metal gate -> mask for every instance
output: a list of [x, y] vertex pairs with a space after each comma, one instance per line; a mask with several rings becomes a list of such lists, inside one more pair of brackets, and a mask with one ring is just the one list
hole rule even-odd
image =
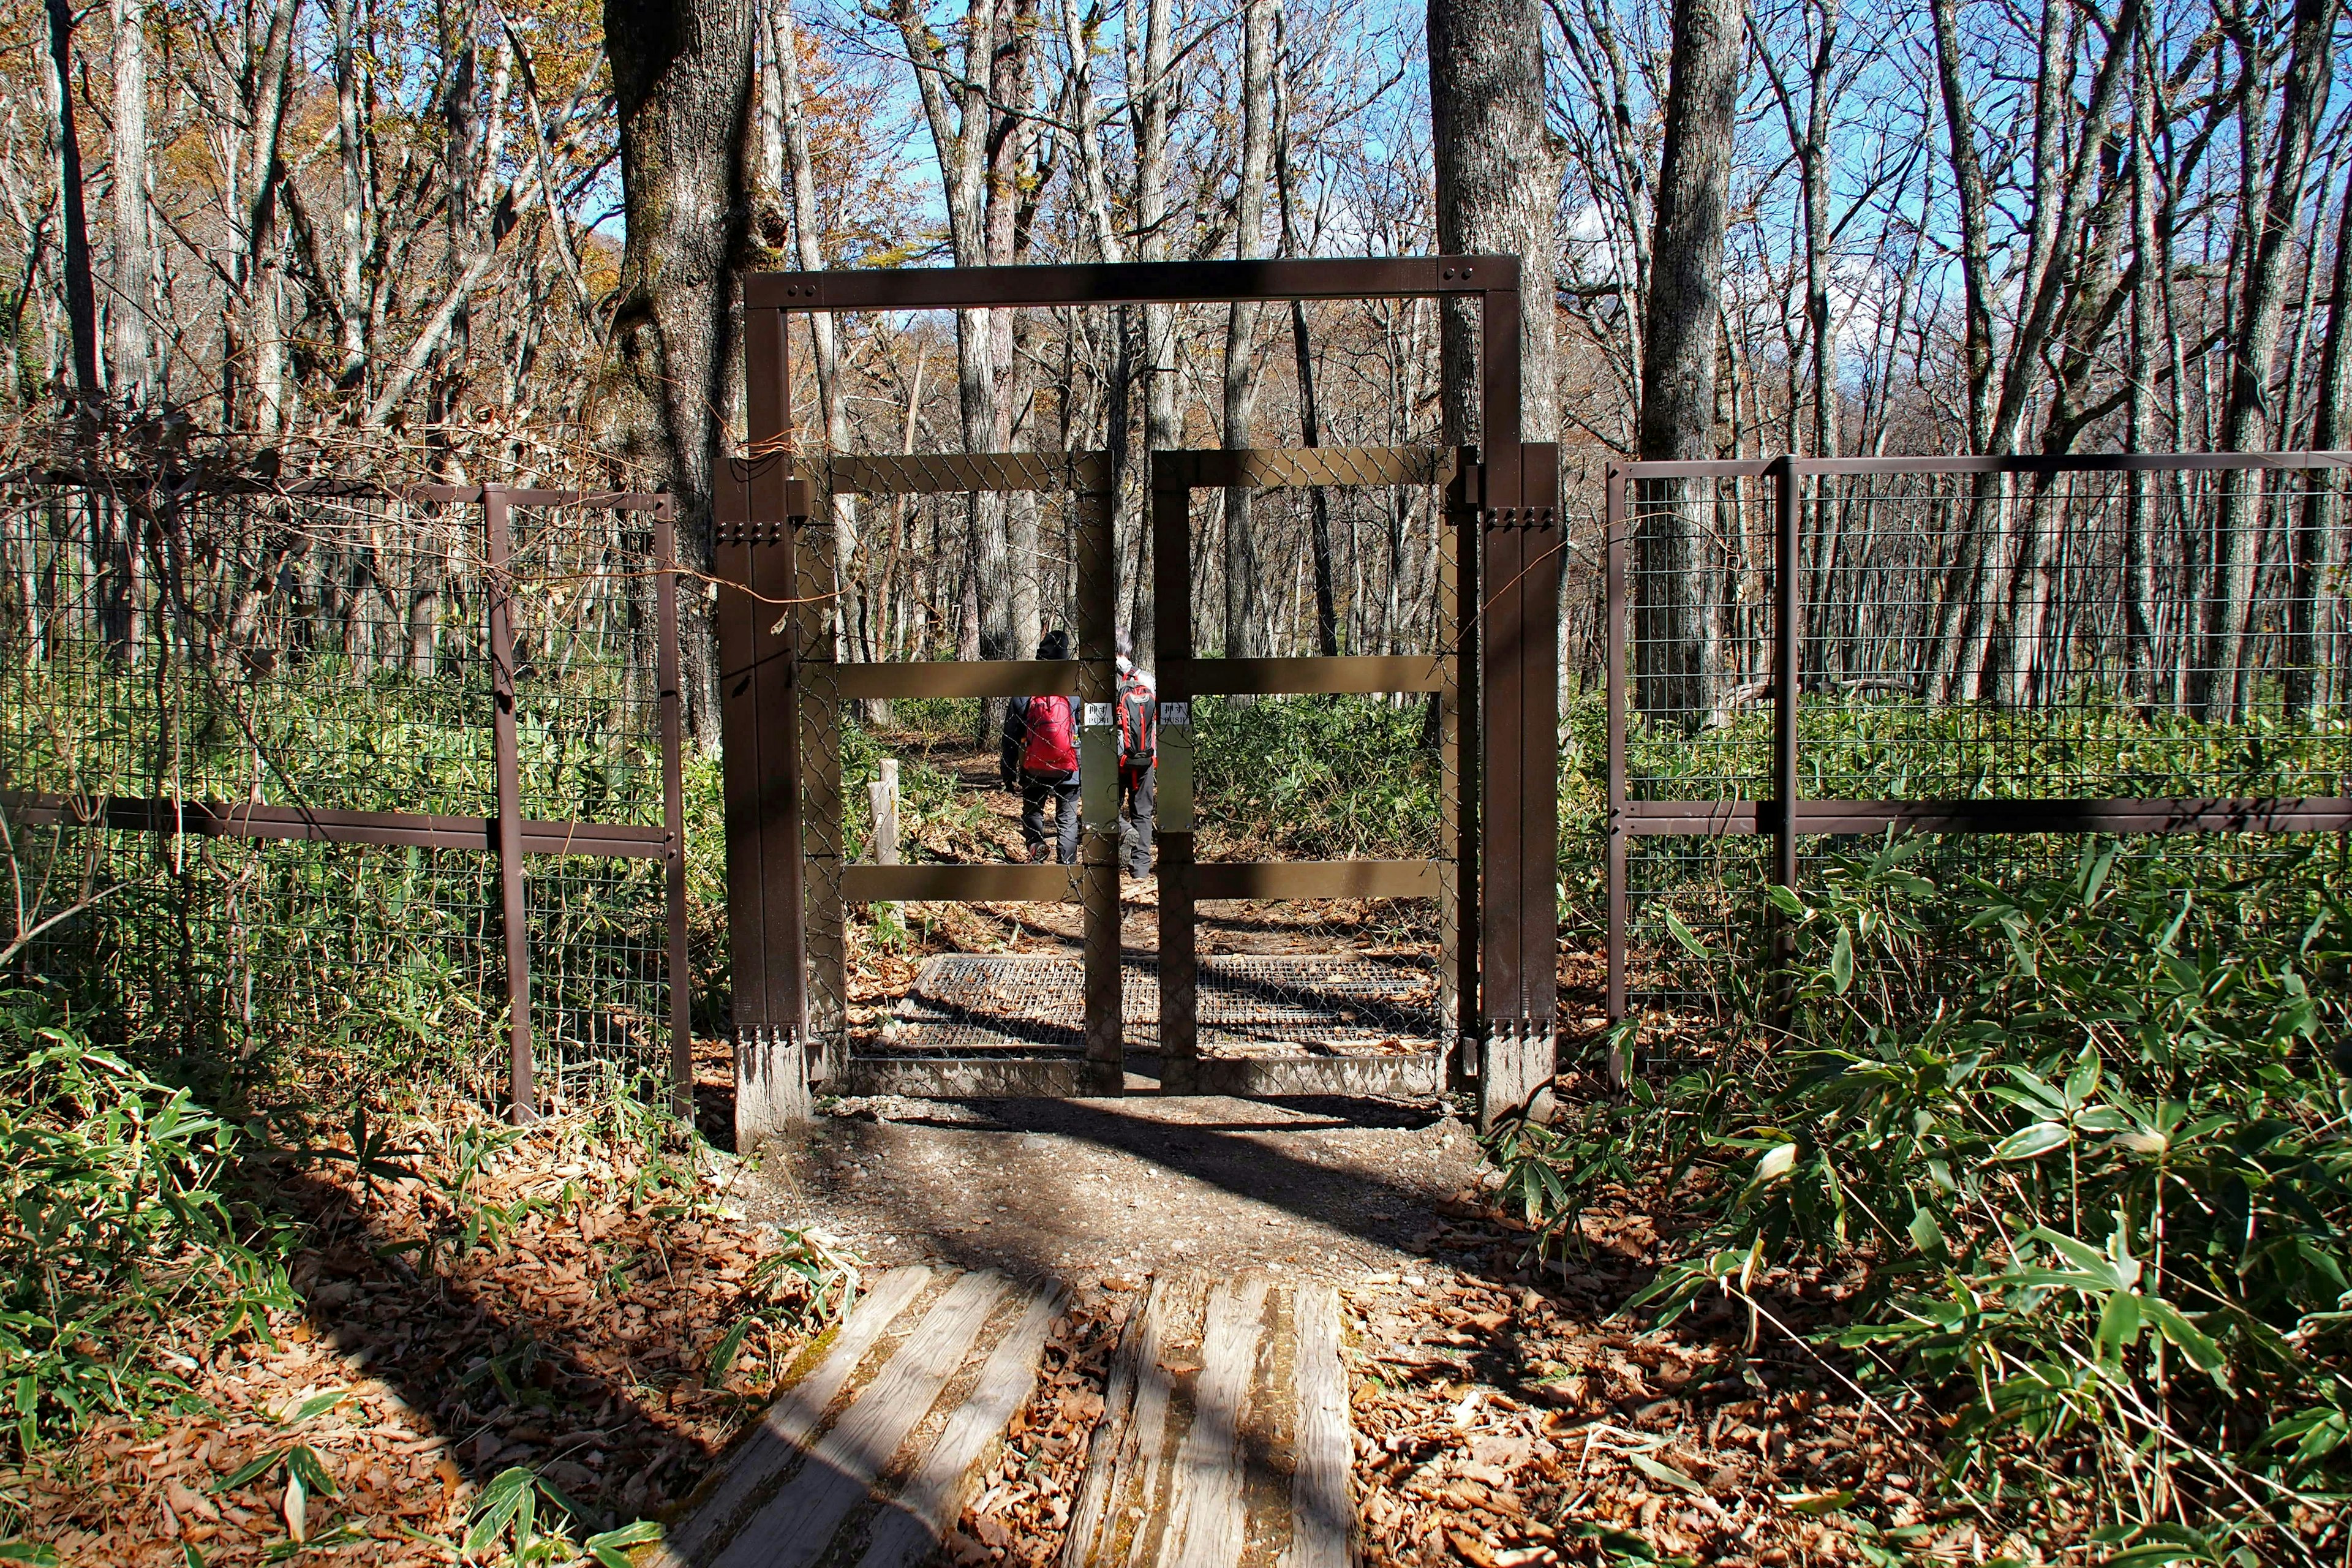
[[[1155, 1064], [1161, 1093], [1412, 1095], [1475, 1083], [1484, 1121], [1522, 1102], [1553, 1070], [1557, 596], [1560, 532], [1556, 447], [1518, 443], [1517, 261], [1505, 257], [1381, 260], [1153, 264], [756, 275], [746, 280], [749, 457], [719, 479], [715, 521], [739, 1139], [745, 1144], [808, 1115], [812, 1093], [954, 1096], [1118, 1094], [1137, 1060], [1123, 1002], [1113, 729], [1116, 562], [1111, 464], [1102, 452], [790, 459], [786, 313], [1469, 296], [1483, 308], [1482, 447], [1151, 453], [1150, 479], [1161, 744]], [[1451, 631], [1420, 652], [1375, 658], [1204, 659], [1192, 653], [1189, 499], [1195, 488], [1445, 484], [1440, 601]], [[1062, 490], [1075, 499], [1076, 658], [850, 664], [835, 654], [833, 530], [805, 526], [824, 493], [889, 494]], [[1200, 858], [1192, 810], [1191, 706], [1200, 699], [1267, 693], [1432, 693], [1439, 706], [1443, 816], [1439, 853], [1421, 859], [1287, 861]], [[842, 858], [842, 703], [906, 697], [1016, 697], [1073, 690], [1087, 710], [1080, 735], [1084, 830], [1076, 866], [845, 864]], [[879, 900], [1075, 902], [1083, 921], [1082, 1028], [1053, 1050], [909, 1054], [856, 1048], [846, 1017], [845, 906]], [[1371, 1058], [1307, 1050], [1203, 1055], [1202, 983], [1247, 986], [1247, 959], [1200, 961], [1201, 906], [1225, 900], [1432, 900], [1441, 937], [1429, 1048]]]

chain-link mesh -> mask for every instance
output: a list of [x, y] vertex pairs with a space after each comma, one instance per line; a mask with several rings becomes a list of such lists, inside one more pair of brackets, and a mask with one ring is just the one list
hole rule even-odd
[[[0, 633], [7, 692], [0, 710], [0, 781], [23, 899], [14, 914], [26, 963], [103, 1015], [102, 1034], [194, 1051], [337, 1052], [362, 1069], [403, 1074], [420, 1058], [469, 1074], [494, 1056], [504, 1028], [505, 984], [497, 865], [488, 847], [310, 841], [302, 834], [333, 813], [488, 819], [498, 812], [487, 544], [480, 505], [320, 491], [173, 493], [160, 487], [19, 484], [0, 494]], [[513, 512], [520, 773], [525, 817], [660, 826], [663, 787], [655, 714], [652, 523], [591, 506]], [[637, 1021], [665, 1009], [660, 861], [545, 858], [529, 867], [541, 1076], [651, 1066]], [[275, 816], [256, 837], [165, 829]]]

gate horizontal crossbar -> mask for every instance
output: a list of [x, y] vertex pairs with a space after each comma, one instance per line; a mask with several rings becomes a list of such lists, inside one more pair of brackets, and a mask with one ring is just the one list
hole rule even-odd
[[1169, 659], [1160, 673], [1161, 696], [1171, 700], [1224, 695], [1320, 694], [1363, 694], [1441, 691], [1445, 688], [1447, 658], [1438, 654], [1413, 655], [1195, 659]]
[[[2070, 833], [2156, 834], [2221, 832], [2294, 832], [2352, 830], [2352, 797], [2297, 797], [2290, 798], [2130, 798], [2099, 799], [1858, 800], [1805, 799], [1797, 804], [1795, 826], [1799, 835], [1856, 835], [1895, 827], [1909, 831], [1998, 834]], [[1710, 801], [1626, 801], [1623, 829], [1630, 837], [1702, 837], [1769, 834], [1780, 829], [1780, 807], [1771, 801], [1717, 800]]]
[[1153, 485], [1160, 489], [1235, 488], [1256, 489], [1367, 487], [1444, 484], [1454, 476], [1454, 447], [1414, 446], [1390, 447], [1325, 447], [1219, 450], [1192, 449], [1158, 450], [1152, 453]]
[[[110, 797], [93, 799], [13, 794], [0, 796], [0, 806], [33, 826], [97, 826], [128, 831], [474, 851], [497, 850], [499, 824], [496, 817], [327, 810], [284, 805]], [[522, 849], [527, 854], [658, 859], [665, 855], [668, 837], [662, 827], [612, 823], [527, 819], [521, 824]]]
[[803, 665], [803, 671], [812, 681], [831, 680], [835, 694], [845, 699], [982, 698], [1068, 694], [1077, 689], [1080, 665], [1076, 660], [940, 660]]

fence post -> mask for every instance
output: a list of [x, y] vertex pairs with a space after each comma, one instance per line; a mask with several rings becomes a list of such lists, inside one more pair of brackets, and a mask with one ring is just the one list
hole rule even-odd
[[[1801, 679], [1801, 616], [1799, 509], [1804, 463], [1791, 454], [1780, 459], [1775, 469], [1776, 488], [1774, 617], [1775, 627], [1774, 796], [1775, 800], [1774, 881], [1793, 893], [1797, 884], [1797, 815], [1799, 796], [1798, 720]], [[1792, 984], [1788, 969], [1793, 955], [1794, 926], [1787, 917], [1777, 917], [1773, 928], [1772, 958], [1777, 975], [1781, 1026], [1786, 1030], [1793, 1017]]]
[[686, 855], [676, 529], [672, 500], [665, 495], [656, 514], [656, 671], [664, 805], [664, 847], [667, 981], [671, 1037], [671, 1109], [677, 1120], [690, 1120], [694, 1112], [689, 963], [686, 899]]
[[[1627, 886], [1626, 751], [1626, 545], [1625, 477], [1617, 465], [1611, 464], [1604, 480], [1604, 626], [1606, 746], [1605, 900], [1606, 1014], [1612, 1029], [1626, 1015], [1626, 972], [1629, 913]], [[1607, 1070], [1612, 1089], [1622, 1089], [1633, 1071], [1629, 1055], [1614, 1044], [1613, 1034]]]
[[479, 493], [485, 517], [488, 561], [488, 629], [493, 675], [493, 732], [498, 844], [509, 1025], [510, 1116], [518, 1124], [537, 1121], [530, 1008], [529, 937], [519, 765], [508, 500], [499, 487], [484, 486]]

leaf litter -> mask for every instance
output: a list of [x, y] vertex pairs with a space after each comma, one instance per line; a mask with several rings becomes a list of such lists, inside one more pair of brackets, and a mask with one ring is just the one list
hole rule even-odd
[[262, 1326], [216, 1339], [199, 1322], [151, 1350], [186, 1386], [169, 1411], [145, 1421], [107, 1420], [0, 1482], [20, 1539], [49, 1544], [61, 1563], [182, 1568], [285, 1561], [292, 1552], [395, 1567], [451, 1563], [488, 1488], [517, 1466], [578, 1507], [574, 1536], [658, 1515], [689, 1492], [856, 1289], [855, 1268], [821, 1239], [750, 1222], [723, 1200], [737, 1168], [729, 1156], [622, 1133], [607, 1111], [505, 1128], [466, 1101], [402, 1120], [389, 1153], [364, 1128], [265, 1174], [256, 1196], [306, 1227], [289, 1272], [299, 1307], [268, 1313]]

